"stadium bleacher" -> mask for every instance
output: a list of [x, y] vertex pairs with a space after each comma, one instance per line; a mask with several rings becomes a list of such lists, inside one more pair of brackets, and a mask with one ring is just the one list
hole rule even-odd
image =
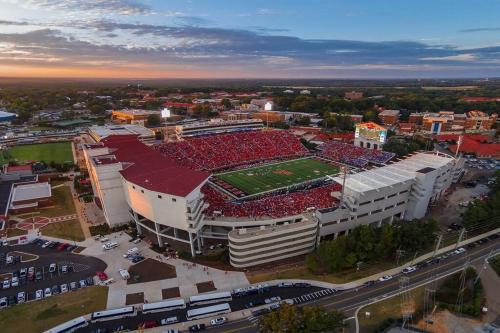
[[288, 131], [258, 131], [231, 133], [189, 138], [184, 141], [172, 143], [166, 143], [155, 146], [157, 150], [175, 160], [180, 165], [197, 170], [213, 171], [235, 167], [240, 165], [262, 161], [285, 158], [300, 157], [309, 154], [308, 150], [300, 143], [300, 140]]
[[321, 151], [319, 155], [326, 158], [339, 162], [357, 167], [364, 167], [371, 163], [380, 164], [384, 164], [391, 160], [395, 155], [394, 153], [370, 149], [355, 146], [352, 144], [344, 143], [336, 141], [329, 141], [321, 145]]
[[217, 217], [217, 216], [232, 217], [248, 217], [252, 218], [265, 217], [277, 218], [299, 214], [312, 207], [317, 209], [333, 207], [338, 204], [338, 200], [329, 194], [341, 190], [341, 185], [336, 183], [329, 183], [322, 186], [312, 188], [308, 188], [290, 193], [277, 194], [271, 194], [257, 199], [240, 202], [230, 201], [230, 198], [209, 185], [205, 185], [202, 189], [209, 206], [205, 212], [206, 216]]

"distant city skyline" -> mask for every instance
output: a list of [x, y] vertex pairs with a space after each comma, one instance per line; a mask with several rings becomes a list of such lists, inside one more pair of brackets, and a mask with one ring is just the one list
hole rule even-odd
[[500, 77], [500, 2], [492, 0], [464, 1], [435, 0], [401, 1], [278, 0], [274, 1], [170, 0], [94, 0], [0, 0], [0, 77], [163, 78], [389, 78]]

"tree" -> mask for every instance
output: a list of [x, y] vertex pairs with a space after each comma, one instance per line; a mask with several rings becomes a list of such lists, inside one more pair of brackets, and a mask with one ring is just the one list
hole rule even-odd
[[231, 109], [232, 105], [229, 99], [225, 98], [221, 100], [221, 104], [226, 110]]
[[260, 332], [265, 333], [301, 333], [330, 332], [334, 333], [343, 331], [345, 316], [340, 312], [336, 311], [330, 312], [325, 311], [322, 307], [299, 307], [295, 305], [291, 305], [284, 303], [279, 309], [263, 316], [260, 321], [259, 328]]
[[159, 114], [149, 114], [147, 118], [147, 126], [150, 127], [157, 127], [161, 125], [161, 119]]

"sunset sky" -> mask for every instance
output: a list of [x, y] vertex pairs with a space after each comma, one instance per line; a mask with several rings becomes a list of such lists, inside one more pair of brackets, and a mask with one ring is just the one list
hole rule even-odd
[[500, 77], [500, 1], [494, 0], [398, 0], [303, 0], [248, 0], [142, 0], [0, 0], [0, 77], [61, 77], [144, 78], [416, 78], [439, 77]]

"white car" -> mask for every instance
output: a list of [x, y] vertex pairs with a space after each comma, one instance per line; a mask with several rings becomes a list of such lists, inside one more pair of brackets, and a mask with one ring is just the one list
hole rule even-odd
[[44, 292], [44, 297], [48, 297], [52, 296], [52, 293], [50, 288], [46, 288]]
[[2, 289], [6, 289], [10, 288], [11, 284], [10, 285], [10, 281], [8, 278], [4, 280], [2, 284]]
[[43, 292], [43, 290], [37, 290], [35, 294], [35, 299], [38, 300], [43, 298], [44, 297]]
[[57, 267], [58, 266], [54, 263], [52, 263], [51, 265], [50, 263], [49, 270], [50, 273], [54, 273], [56, 271]]
[[110, 243], [106, 243], [102, 246], [103, 250], [110, 250], [116, 247], [118, 247], [118, 243], [114, 242], [108, 242]]
[[403, 274], [408, 274], [413, 272], [417, 270], [415, 266], [409, 266], [405, 268], [402, 271]]
[[100, 242], [104, 243], [109, 241], [109, 238], [105, 237], [101, 237], [103, 238], [100, 238]]
[[277, 296], [273, 297], [270, 298], [266, 299], [265, 300], [265, 304], [268, 304], [277, 302], [281, 301], [281, 297]]
[[53, 242], [51, 241], [46, 241], [42, 246], [42, 248], [46, 248]]
[[227, 322], [227, 318], [225, 317], [221, 317], [213, 319], [210, 322], [212, 326], [215, 326], [220, 325], [226, 322]]
[[14, 257], [12, 256], [7, 256], [6, 259], [6, 264], [12, 264], [14, 260]]
[[12, 287], [16, 287], [19, 286], [19, 281], [17, 277], [12, 277], [11, 284]]
[[385, 275], [378, 279], [378, 282], [379, 280], [381, 282], [390, 280], [394, 277], [391, 275]]
[[17, 295], [17, 303], [24, 303], [26, 301], [25, 297], [26, 295], [24, 291], [23, 292], [19, 292]]
[[462, 247], [454, 251], [456, 255], [457, 254], [461, 254], [467, 251], [466, 250], [466, 249]]
[[65, 293], [68, 292], [68, 288], [67, 284], [61, 284], [60, 287], [61, 293]]

